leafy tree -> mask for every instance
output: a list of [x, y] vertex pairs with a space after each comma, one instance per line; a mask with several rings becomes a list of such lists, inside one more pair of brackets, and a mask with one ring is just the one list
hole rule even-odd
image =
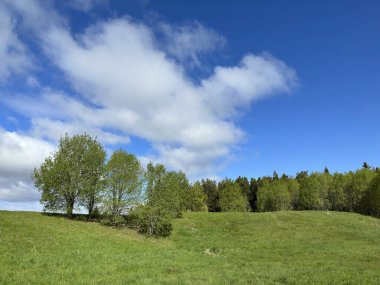
[[[234, 181], [240, 186], [242, 193], [249, 202], [250, 196], [250, 185], [248, 179], [246, 177], [242, 177], [240, 176]], [[248, 209], [251, 210], [250, 203], [248, 203]]]
[[267, 211], [274, 211], [289, 210], [291, 207], [291, 199], [290, 194], [288, 190], [288, 186], [286, 181], [279, 180], [275, 180], [270, 183], [259, 188], [257, 198], [258, 211], [262, 212]]
[[225, 178], [219, 182], [218, 185], [218, 191], [220, 192], [225, 188], [228, 186], [232, 185], [233, 183], [234, 185], [234, 181], [232, 179], [228, 178]]
[[182, 215], [182, 211], [186, 209], [186, 197], [190, 187], [188, 180], [185, 174], [180, 171], [176, 172], [174, 171], [164, 172], [165, 169], [159, 165], [155, 166], [151, 165], [147, 170], [147, 177], [149, 177], [147, 192], [148, 204], [153, 207], [159, 208], [163, 211], [165, 211], [174, 218], [180, 217]]
[[375, 172], [367, 168], [363, 168], [358, 170], [354, 173], [350, 173], [348, 174], [351, 179], [349, 186], [345, 189], [347, 201], [347, 208], [349, 211], [360, 212], [361, 208], [361, 201], [370, 184], [371, 180], [376, 176]]
[[207, 206], [209, 211], [212, 212], [220, 212], [219, 193], [216, 182], [213, 180], [207, 179], [201, 181], [201, 184], [203, 191], [207, 196]]
[[143, 170], [139, 161], [134, 155], [121, 150], [117, 150], [112, 155], [106, 166], [106, 189], [104, 197], [104, 201], [106, 212], [110, 213], [113, 220], [116, 220], [118, 216], [122, 215], [127, 209], [139, 203], [141, 196]]
[[342, 211], [346, 210], [347, 206], [347, 201], [345, 193], [345, 187], [346, 189], [348, 183], [345, 175], [338, 173], [334, 173], [330, 187], [329, 186], [328, 197], [330, 205], [330, 209], [336, 211]]
[[299, 182], [297, 180], [293, 179], [289, 179], [285, 181], [287, 185], [287, 187], [290, 197], [291, 209], [295, 210], [298, 209], [299, 194], [300, 186]]
[[243, 195], [247, 197], [249, 193], [249, 182], [247, 178], [245, 177], [238, 176], [240, 177], [236, 178], [235, 182], [239, 185], [243, 194]]
[[301, 171], [297, 173], [296, 175], [296, 179], [299, 183], [303, 183], [301, 181], [309, 176], [308, 173], [308, 171]]
[[377, 174], [372, 180], [368, 188], [368, 191], [364, 194], [363, 199], [362, 206], [363, 204], [363, 212], [370, 215], [380, 217], [380, 173], [377, 173]]
[[326, 203], [327, 199], [329, 183], [328, 185], [328, 179], [326, 175], [317, 173], [313, 173], [309, 176], [298, 179], [300, 184], [299, 201], [298, 205], [300, 210], [317, 210], [328, 209], [328, 203]]
[[149, 164], [148, 162], [147, 168], [145, 173], [146, 187], [146, 195], [148, 198], [153, 196], [155, 190], [157, 186], [161, 184], [164, 176], [165, 176], [166, 172], [166, 168], [162, 164], [158, 164], [154, 165], [151, 161]]
[[44, 210], [51, 211], [57, 210], [64, 211], [71, 218], [75, 204], [80, 198], [91, 214], [94, 208], [99, 190], [99, 182], [101, 178], [103, 164], [105, 156], [105, 152], [99, 143], [86, 134], [78, 135], [70, 137], [66, 134], [65, 136], [60, 138], [59, 143], [58, 150], [45, 160], [39, 169], [35, 168], [33, 175], [35, 186], [42, 192], [41, 201], [44, 205]]
[[289, 176], [284, 173], [283, 173], [281, 177], [281, 181], [282, 180], [286, 181], [289, 180]]
[[231, 182], [233, 183], [228, 183], [224, 186], [220, 192], [220, 203], [221, 211], [226, 212], [242, 212], [247, 211], [247, 206], [248, 203], [246, 198], [242, 193], [239, 184], [235, 183]]
[[104, 164], [106, 156], [106, 152], [100, 143], [93, 139], [87, 137], [86, 145], [86, 149], [84, 153], [82, 177], [86, 178], [83, 183], [83, 187], [80, 194], [80, 204], [85, 207], [88, 211], [89, 217], [91, 217], [93, 213], [95, 208], [100, 201], [100, 193], [104, 187]]
[[207, 204], [207, 195], [204, 193], [201, 185], [200, 182], [196, 182], [190, 187], [186, 201], [187, 203], [187, 209], [191, 210], [192, 211], [208, 211]]
[[258, 185], [258, 187], [262, 187], [270, 183], [271, 183], [272, 179], [272, 177], [268, 176], [262, 176], [264, 177], [259, 177], [257, 181]]

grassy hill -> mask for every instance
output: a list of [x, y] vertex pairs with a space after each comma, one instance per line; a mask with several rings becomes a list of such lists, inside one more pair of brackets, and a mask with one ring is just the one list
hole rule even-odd
[[380, 219], [363, 216], [354, 213], [322, 212], [232, 213], [186, 213], [183, 219], [175, 220], [173, 235], [165, 239], [147, 239], [129, 230], [108, 228], [95, 223], [88, 223], [27, 212], [0, 212], [0, 284], [262, 284], [380, 284]]

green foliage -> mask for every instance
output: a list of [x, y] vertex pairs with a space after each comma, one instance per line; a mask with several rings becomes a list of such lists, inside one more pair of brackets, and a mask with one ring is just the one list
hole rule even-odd
[[378, 215], [377, 208], [378, 190], [375, 177], [378, 170], [364, 163], [362, 169], [344, 174], [336, 173], [332, 175], [326, 166], [322, 173], [315, 172], [309, 175], [307, 171], [302, 171], [297, 174], [295, 179], [284, 174], [280, 178], [276, 170], [272, 175], [249, 180], [240, 176], [234, 181], [228, 178], [223, 179], [217, 185], [215, 181], [208, 179], [190, 185], [186, 175], [180, 171], [167, 171], [163, 165], [149, 163], [145, 172], [138, 159], [134, 155], [121, 150], [115, 151], [106, 165], [104, 165], [106, 154], [100, 143], [86, 134], [71, 137], [65, 136], [60, 139], [58, 150], [45, 160], [39, 168], [34, 170], [33, 177], [35, 185], [41, 192], [41, 201], [44, 205], [44, 211], [64, 212], [72, 218], [74, 208], [84, 207], [88, 209], [89, 219], [98, 219], [103, 214], [103, 224], [118, 226], [126, 226], [125, 214], [138, 205], [144, 204], [172, 218], [181, 217], [183, 211], [254, 211], [311, 210], [353, 211], [367, 214]]
[[135, 223], [138, 225], [138, 232], [149, 237], [165, 237], [169, 236], [172, 230], [172, 226], [171, 222], [172, 218], [171, 214], [167, 212], [161, 208], [154, 207], [147, 205], [145, 206], [141, 206], [134, 210], [131, 214], [134, 218]]
[[325, 210], [329, 209], [328, 192], [330, 186], [331, 176], [328, 174], [313, 173], [309, 176], [305, 176], [299, 179], [298, 180], [300, 184], [298, 207], [301, 210]]
[[298, 206], [300, 185], [298, 181], [294, 179], [288, 179], [284, 181], [286, 181], [287, 187], [290, 197], [291, 209], [294, 210], [298, 209]]
[[257, 203], [258, 211], [262, 212], [269, 211], [280, 211], [287, 210], [291, 209], [291, 196], [288, 189], [288, 185], [285, 181], [276, 179], [269, 184], [263, 186], [258, 189], [257, 199]]
[[100, 222], [102, 225], [106, 226], [121, 227], [125, 227], [126, 225], [126, 221], [123, 215], [104, 215]]
[[235, 181], [235, 183], [239, 184], [239, 185], [241, 189], [242, 193], [247, 200], [248, 202], [248, 209], [251, 210], [250, 203], [250, 199], [252, 199], [250, 191], [250, 184], [247, 178], [239, 176]]
[[88, 211], [89, 217], [91, 218], [95, 209], [101, 200], [100, 194], [104, 187], [104, 180], [102, 179], [104, 175], [104, 164], [106, 156], [106, 152], [101, 144], [95, 140], [87, 136], [85, 143], [85, 150], [83, 154], [82, 167], [81, 178], [85, 177], [79, 198], [79, 204], [85, 207]]
[[376, 177], [372, 179], [372, 180], [368, 188], [368, 191], [364, 194], [363, 198], [362, 207], [363, 212], [370, 215], [378, 217], [380, 217], [380, 173], [378, 173]]
[[71, 217], [75, 204], [80, 198], [82, 205], [86, 206], [91, 214], [98, 200], [100, 184], [105, 156], [105, 153], [102, 147], [97, 141], [86, 134], [69, 137], [66, 133], [65, 137], [60, 138], [58, 150], [45, 160], [39, 169], [34, 170], [33, 178], [36, 187], [42, 192], [41, 201], [44, 205], [45, 211], [64, 211]]
[[220, 207], [222, 212], [237, 212], [241, 211], [242, 212], [247, 211], [248, 205], [247, 199], [246, 198], [241, 191], [239, 184], [229, 181], [224, 181], [224, 184], [220, 192]]
[[212, 212], [220, 212], [219, 193], [216, 182], [213, 180], [207, 179], [201, 181], [201, 184], [203, 191], [207, 196], [207, 206], [209, 211]]
[[208, 211], [207, 204], [207, 195], [204, 193], [201, 185], [200, 182], [195, 182], [190, 188], [187, 196], [188, 196], [185, 202], [186, 202], [186, 209], [193, 211]]
[[347, 189], [349, 181], [345, 175], [339, 173], [335, 173], [332, 178], [332, 180], [328, 193], [328, 197], [330, 204], [330, 209], [336, 211], [343, 211], [347, 209], [347, 199], [345, 193], [345, 189]]
[[346, 189], [347, 207], [349, 211], [360, 212], [362, 209], [362, 200], [370, 184], [372, 179], [375, 177], [376, 173], [368, 168], [363, 168], [358, 170], [354, 173], [349, 173], [349, 178], [351, 181]]
[[162, 184], [163, 177], [164, 177], [166, 173], [166, 169], [162, 164], [158, 164], [154, 165], [150, 162], [147, 166], [146, 173], [145, 171], [146, 188], [145, 193], [146, 191], [146, 196], [151, 199], [152, 199], [155, 194], [156, 189], [158, 185]]
[[106, 167], [106, 174], [105, 179], [106, 189], [104, 193], [103, 201], [105, 212], [111, 215], [114, 221], [119, 216], [125, 213], [126, 210], [134, 205], [139, 203], [141, 199], [141, 194], [143, 179], [143, 170], [137, 158], [133, 155], [121, 150], [118, 150], [113, 153]]
[[185, 174], [181, 171], [177, 172], [173, 171], [166, 172], [165, 168], [159, 164], [155, 166], [152, 164], [148, 164], [146, 175], [147, 179], [147, 193], [148, 205], [159, 209], [170, 214], [174, 218], [181, 217], [182, 213], [186, 208], [186, 200], [190, 187], [188, 180]]

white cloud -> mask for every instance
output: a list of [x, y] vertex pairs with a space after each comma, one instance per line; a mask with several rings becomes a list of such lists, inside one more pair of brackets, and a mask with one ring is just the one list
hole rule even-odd
[[41, 139], [31, 137], [26, 135], [22, 135], [15, 132], [9, 132], [0, 128], [0, 200], [5, 201], [38, 201], [40, 196], [38, 192], [32, 185], [31, 175], [34, 168], [39, 166], [47, 156], [51, 154], [55, 146]]
[[0, 70], [0, 81], [7, 79], [12, 73], [19, 74], [24, 73], [25, 69], [31, 68], [32, 62], [28, 55], [26, 46], [19, 39], [15, 30], [16, 20], [4, 6], [1, 2], [0, 5]]
[[[252, 101], [277, 92], [288, 92], [296, 80], [295, 73], [282, 62], [268, 55], [246, 55], [239, 65], [230, 67], [218, 66], [209, 78], [204, 78], [200, 84], [195, 84], [185, 73], [184, 66], [170, 59], [164, 50], [159, 49], [159, 43], [153, 31], [147, 26], [127, 18], [123, 18], [97, 24], [75, 40], [65, 29], [55, 29], [44, 37], [45, 48], [55, 62], [65, 73], [70, 81], [85, 98], [101, 107], [101, 125], [119, 129], [125, 134], [141, 137], [151, 142], [158, 153], [157, 159], [170, 167], [178, 168], [195, 175], [200, 173], [215, 174], [215, 163], [230, 153], [231, 147], [244, 138], [244, 132], [236, 125], [236, 114], [244, 107], [248, 107]], [[191, 45], [183, 41], [184, 45]]]
[[239, 116], [253, 101], [278, 92], [288, 92], [296, 82], [295, 72], [280, 61], [266, 54], [260, 55], [247, 54], [236, 66], [217, 66], [209, 77], [204, 78], [197, 83], [187, 75], [188, 67], [186, 62], [191, 61], [202, 69], [202, 57], [206, 54], [215, 52], [223, 46], [225, 41], [220, 35], [196, 22], [185, 26], [179, 26], [161, 23], [160, 33], [165, 35], [166, 46], [156, 34], [158, 29], [127, 17], [100, 22], [90, 27], [82, 34], [73, 35], [65, 23], [65, 19], [60, 18], [49, 8], [36, 4], [30, 14], [20, 3], [15, 9], [22, 15], [25, 22], [32, 21], [38, 15], [44, 15], [44, 19], [50, 19], [49, 23], [34, 26], [34, 35], [39, 41], [47, 57], [62, 70], [67, 80], [81, 96], [75, 98], [63, 93], [45, 89], [38, 97], [38, 101], [22, 96], [12, 98], [9, 103], [16, 109], [31, 117], [32, 127], [30, 131], [34, 136], [52, 138], [57, 138], [64, 132], [73, 133], [85, 131], [98, 137], [106, 143], [127, 142], [134, 136], [147, 140], [151, 143], [155, 153], [148, 154], [144, 157], [154, 159], [170, 167], [183, 170], [192, 175], [215, 175], [225, 159], [233, 155], [233, 147], [244, 139], [245, 135], [238, 125]]
[[222, 118], [229, 118], [234, 115], [241, 108], [246, 108], [254, 101], [263, 97], [271, 95], [275, 93], [288, 92], [297, 84], [297, 78], [295, 72], [279, 60], [266, 53], [262, 55], [255, 55], [251, 54], [244, 56], [239, 65], [231, 67], [216, 67], [212, 76], [202, 81], [202, 91], [206, 94], [205, 97], [212, 109]]
[[195, 21], [195, 22], [180, 26], [175, 26], [165, 23], [161, 23], [158, 30], [164, 35], [164, 39], [161, 44], [162, 49], [179, 60], [183, 62], [189, 61], [199, 67], [201, 67], [202, 61], [202, 57], [206, 55], [219, 50], [225, 45], [225, 39], [215, 31], [206, 27]]

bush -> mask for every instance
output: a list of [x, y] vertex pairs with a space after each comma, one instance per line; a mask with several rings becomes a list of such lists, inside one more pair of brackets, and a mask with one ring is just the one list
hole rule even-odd
[[139, 233], [145, 235], [149, 237], [155, 236], [156, 237], [165, 237], [170, 235], [172, 230], [171, 219], [171, 215], [165, 211], [163, 209], [146, 205], [147, 206], [142, 206], [134, 210], [129, 214], [132, 227], [133, 225], [137, 226]]
[[126, 226], [126, 221], [124, 217], [120, 215], [116, 216], [108, 215], [102, 219], [100, 223], [103, 225], [108, 226], [118, 227], [122, 227]]

